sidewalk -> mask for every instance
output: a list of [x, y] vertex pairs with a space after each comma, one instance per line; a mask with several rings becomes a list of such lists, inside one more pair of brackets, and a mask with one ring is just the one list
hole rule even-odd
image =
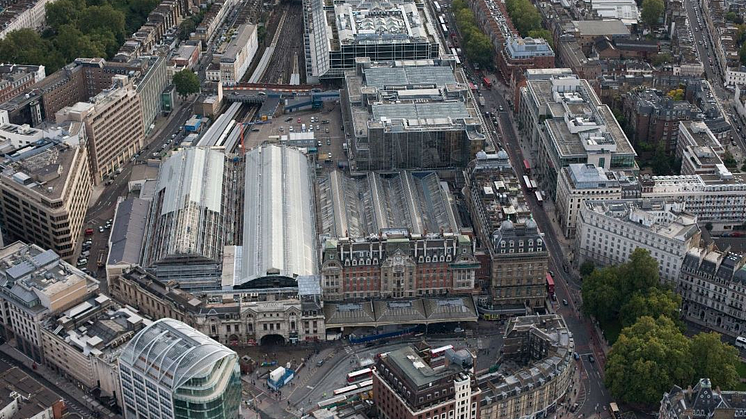
[[71, 382], [49, 368], [43, 365], [35, 363], [9, 344], [0, 345], [0, 351], [30, 368], [37, 374], [41, 376], [59, 388], [63, 394], [59, 396], [68, 396], [73, 398], [80, 404], [94, 411], [100, 412], [102, 418], [121, 418], [121, 416], [115, 414], [105, 407], [92, 397]]

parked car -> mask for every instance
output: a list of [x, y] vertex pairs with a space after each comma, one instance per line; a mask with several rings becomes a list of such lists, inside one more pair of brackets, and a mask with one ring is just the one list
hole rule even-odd
[[99, 226], [99, 232], [102, 233], [104, 232], [104, 228], [103, 226]]
[[85, 236], [90, 236], [94, 234], [94, 232], [93, 228], [87, 228], [85, 231]]
[[84, 259], [79, 259], [77, 263], [77, 266], [80, 267], [87, 265], [88, 261], [86, 258], [82, 258]]
[[594, 359], [593, 355], [589, 355], [588, 358], [589, 362], [594, 363], [595, 361], [595, 357]]
[[567, 306], [568, 305], [568, 301], [565, 299], [563, 299], [562, 302], [564, 306]]

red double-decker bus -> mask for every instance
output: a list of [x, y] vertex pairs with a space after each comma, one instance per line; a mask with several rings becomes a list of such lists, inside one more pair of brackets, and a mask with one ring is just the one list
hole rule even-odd
[[552, 277], [549, 273], [546, 273], [546, 277], [547, 289], [549, 295], [552, 296], [555, 294], [555, 286], [554, 281]]
[[524, 170], [525, 174], [529, 175], [531, 172], [531, 168], [529, 163], [528, 160], [524, 159], [523, 162]]
[[488, 77], [483, 77], [482, 81], [486, 89], [490, 90], [492, 86], [492, 84]]

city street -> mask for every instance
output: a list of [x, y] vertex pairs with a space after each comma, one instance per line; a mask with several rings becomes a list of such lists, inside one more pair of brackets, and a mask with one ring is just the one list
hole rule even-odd
[[[612, 401], [603, 383], [603, 366], [605, 362], [605, 354], [599, 344], [598, 337], [592, 324], [580, 314], [580, 284], [572, 275], [572, 271], [567, 272], [562, 268], [571, 266], [565, 256], [571, 255], [571, 249], [561, 236], [559, 225], [552, 220], [554, 206], [548, 201], [540, 208], [533, 194], [527, 194], [526, 199], [532, 210], [532, 214], [540, 229], [545, 235], [545, 241], [550, 254], [549, 270], [554, 272], [557, 286], [556, 291], [558, 301], [567, 300], [568, 306], [560, 305], [557, 312], [564, 317], [574, 338], [577, 352], [581, 357], [582, 396], [578, 398], [579, 411], [587, 417], [593, 414], [596, 406], [606, 406]], [[510, 93], [497, 80], [494, 84], [496, 90], [482, 90], [486, 105], [484, 110], [497, 110], [502, 106], [504, 111], [498, 111], [498, 132], [499, 140], [508, 153], [516, 174], [519, 178], [524, 175], [522, 160], [527, 159], [533, 163], [533, 156], [524, 153], [521, 147], [521, 141], [516, 129], [512, 113], [512, 108], [503, 95]], [[588, 354], [594, 356], [596, 362], [589, 362]]]

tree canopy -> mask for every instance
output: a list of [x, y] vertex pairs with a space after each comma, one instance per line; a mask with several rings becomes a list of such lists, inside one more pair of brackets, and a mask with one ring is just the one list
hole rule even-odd
[[493, 63], [494, 50], [490, 38], [479, 29], [473, 13], [463, 0], [457, 0], [452, 3], [452, 8], [456, 21], [458, 27], [463, 39], [463, 45], [467, 59], [472, 62], [477, 63], [484, 68], [492, 67]]
[[663, 0], [644, 0], [642, 6], [641, 17], [644, 23], [650, 27], [657, 26], [664, 10], [664, 4]]
[[177, 93], [183, 97], [196, 93], [199, 93], [200, 89], [200, 84], [199, 79], [195, 73], [187, 68], [174, 74], [173, 79], [173, 83]]
[[675, 384], [691, 383], [695, 377], [690, 351], [691, 343], [669, 318], [662, 316], [657, 319], [644, 315], [633, 325], [624, 329], [610, 351], [605, 368], [605, 383], [614, 398], [627, 403], [641, 403], [647, 405], [653, 405], [660, 401], [661, 395]]
[[59, 0], [47, 4], [45, 9], [47, 28], [41, 35], [30, 29], [14, 31], [0, 41], [0, 61], [44, 65], [48, 74], [53, 72], [79, 57], [97, 57], [110, 58], [115, 55], [129, 33], [136, 31], [146, 20], [148, 15], [158, 4], [159, 0], [83, 0]]
[[739, 382], [739, 376], [736, 367], [739, 361], [739, 355], [738, 350], [734, 347], [721, 341], [720, 334], [713, 332], [708, 333], [700, 333], [694, 336], [691, 341], [691, 354], [695, 376], [695, 380], [698, 378], [709, 378], [714, 386], [718, 386], [724, 389], [733, 390]]
[[671, 319], [665, 316], [660, 316], [656, 319], [649, 316], [642, 316], [632, 325], [623, 329], [617, 341], [612, 347], [608, 357], [605, 369], [605, 383], [613, 397], [624, 402], [642, 404], [651, 406], [658, 402], [662, 394], [674, 385], [685, 387], [694, 383], [701, 378], [709, 378], [714, 386], [718, 386], [725, 390], [735, 389], [739, 379], [736, 367], [739, 361], [737, 349], [721, 341], [719, 333], [701, 333], [688, 340]]
[[530, 36], [530, 32], [536, 30], [541, 30], [541, 16], [537, 8], [532, 4], [530, 0], [506, 0], [506, 9], [513, 24], [520, 34], [525, 37]]

